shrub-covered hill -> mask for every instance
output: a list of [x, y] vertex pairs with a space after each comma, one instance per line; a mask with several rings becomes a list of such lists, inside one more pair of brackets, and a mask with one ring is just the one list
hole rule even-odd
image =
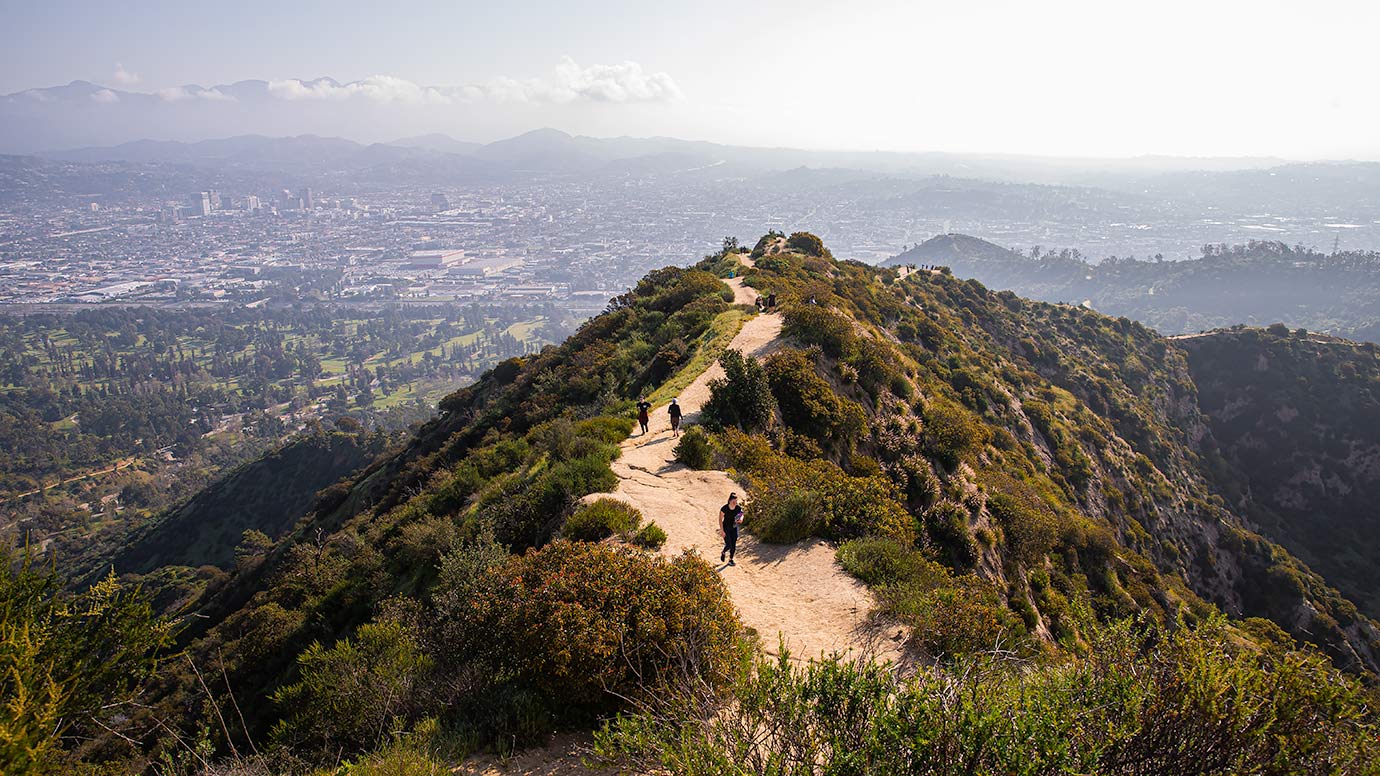
[[[601, 750], [679, 772], [721, 771], [776, 746], [809, 769], [831, 755], [809, 748], [836, 725], [855, 725], [831, 740], [844, 759], [883, 749], [923, 763], [967, 762], [966, 773], [1006, 773], [1038, 752], [1050, 772], [1194, 772], [1344, 772], [1374, 756], [1375, 727], [1360, 685], [1327, 662], [1371, 678], [1376, 666], [1375, 628], [1329, 586], [1232, 511], [1210, 473], [1219, 461], [1183, 353], [1137, 323], [1030, 301], [934, 272], [911, 275], [832, 259], [817, 236], [764, 236], [747, 265], [730, 249], [689, 268], [655, 271], [561, 345], [503, 363], [457, 394], [404, 447], [321, 492], [309, 513], [272, 546], [241, 555], [228, 581], [208, 591], [179, 631], [185, 655], [164, 664], [140, 703], [83, 728], [102, 757], [186, 756], [200, 729], [205, 751], [248, 757], [257, 747], [276, 772], [303, 772], [358, 756], [387, 758], [419, 746], [431, 757], [537, 742], [553, 728], [592, 728], [620, 713]], [[746, 315], [719, 279], [731, 270], [779, 302], [785, 342], [763, 364], [727, 350], [702, 419], [708, 431], [677, 451], [686, 461], [732, 469], [750, 496], [748, 530], [769, 542], [821, 536], [837, 543], [839, 564], [872, 588], [884, 615], [900, 622], [927, 673], [912, 683], [892, 686], [879, 669], [828, 661], [807, 671], [761, 663], [714, 568], [693, 553], [667, 558], [639, 547], [650, 515], [580, 498], [617, 485], [609, 464], [630, 432], [635, 398], [682, 387], [721, 352]], [[746, 752], [714, 733], [723, 709], [761, 709], [757, 721], [792, 739], [757, 738]], [[1262, 601], [1260, 581], [1288, 581]], [[959, 720], [935, 736], [924, 720]], [[1013, 721], [997, 739], [985, 720]], [[659, 737], [703, 725], [705, 735]], [[117, 725], [124, 738], [93, 734]]]
[[1380, 360], [1375, 347], [1277, 327], [1229, 330], [1175, 341], [1186, 353], [1202, 407], [1230, 470], [1224, 471], [1223, 492], [1232, 506], [1259, 526], [1262, 533], [1287, 547], [1372, 617], [1380, 616], [1380, 449]]
[[[890, 270], [793, 253], [765, 254], [747, 281], [784, 299], [785, 331], [801, 349], [770, 358], [764, 368], [780, 409], [780, 447], [798, 459], [824, 458], [849, 475], [874, 475], [879, 487], [887, 484], [920, 530], [918, 543], [958, 570], [975, 570], [1033, 633], [1058, 639], [1074, 636], [1068, 602], [1087, 595], [1097, 614], [1107, 618], [1147, 610], [1173, 615], [1197, 611], [1203, 598], [1234, 615], [1268, 617], [1296, 636], [1323, 646], [1339, 665], [1370, 671], [1377, 667], [1376, 627], [1320, 577], [1256, 532], [1247, 517], [1231, 510], [1213, 473], [1222, 467], [1185, 358], [1171, 343], [1137, 323], [1077, 308], [1033, 302], [943, 273], [919, 272], [897, 281]], [[772, 461], [759, 479], [759, 490], [770, 493], [775, 475], [785, 492], [802, 476]], [[856, 529], [826, 529], [825, 534], [846, 540]], [[786, 512], [802, 513], [797, 496]]]
[[[192, 498], [135, 530], [105, 569], [113, 567], [116, 573], [157, 574], [159, 579], [172, 579], [198, 568], [215, 578], [234, 569], [239, 559], [263, 550], [287, 533], [314, 504], [317, 492], [365, 466], [386, 450], [389, 437], [382, 433], [330, 431], [318, 426], [254, 460], [233, 469], [205, 487]], [[173, 583], [163, 594], [176, 597], [194, 593]]]

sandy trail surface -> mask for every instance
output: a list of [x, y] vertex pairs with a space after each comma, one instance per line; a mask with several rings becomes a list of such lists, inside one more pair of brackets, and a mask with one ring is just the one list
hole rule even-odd
[[[782, 638], [795, 658], [805, 659], [835, 652], [865, 654], [895, 661], [899, 656], [895, 627], [884, 632], [867, 618], [875, 603], [870, 592], [836, 564], [834, 547], [814, 539], [791, 545], [762, 544], [745, 532], [740, 533], [736, 566], [719, 562], [723, 542], [717, 527], [718, 511], [732, 491], [745, 496], [745, 488], [722, 471], [695, 471], [673, 461], [676, 441], [671, 432], [665, 405], [652, 410], [649, 433], [636, 432], [622, 444], [622, 456], [611, 465], [621, 482], [612, 494], [593, 494], [588, 500], [610, 495], [637, 507], [647, 520], [655, 521], [669, 536], [661, 553], [674, 556], [689, 548], [717, 566], [745, 625], [756, 629], [768, 654], [776, 654]], [[760, 359], [779, 348], [781, 316], [763, 313], [748, 320], [728, 347]], [[710, 394], [709, 383], [724, 376], [717, 362], [699, 376], [676, 398], [685, 413], [684, 424], [693, 425]], [[757, 293], [737, 279], [726, 280], [741, 303], [752, 304]], [[745, 521], [752, 521], [751, 499], [747, 499]]]

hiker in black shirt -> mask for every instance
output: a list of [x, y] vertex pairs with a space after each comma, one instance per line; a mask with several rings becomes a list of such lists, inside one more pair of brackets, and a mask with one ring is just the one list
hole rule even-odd
[[652, 404], [644, 397], [639, 400], [636, 406], [638, 411], [638, 421], [641, 427], [642, 434], [647, 434], [649, 427], [649, 414]]
[[724, 538], [724, 547], [721, 553], [721, 563], [727, 558], [728, 566], [735, 566], [736, 543], [738, 538], [739, 528], [743, 519], [743, 509], [739, 504], [736, 493], [731, 493], [726, 504], [721, 508], [719, 518], [719, 532]]
[[682, 415], [682, 411], [680, 405], [678, 405], [677, 400], [673, 398], [668, 407], [668, 413], [673, 434], [673, 436], [678, 436]]

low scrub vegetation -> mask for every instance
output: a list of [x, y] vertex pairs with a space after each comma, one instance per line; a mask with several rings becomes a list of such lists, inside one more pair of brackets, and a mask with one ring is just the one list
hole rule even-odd
[[642, 518], [640, 511], [624, 502], [613, 498], [601, 498], [590, 503], [583, 505], [568, 517], [561, 531], [563, 537], [574, 541], [596, 542], [614, 535], [629, 535], [637, 528]]
[[597, 737], [596, 753], [607, 761], [689, 776], [870, 773], [972, 774], [976, 776], [1072, 773], [1133, 776], [1146, 773], [1208, 776], [1371, 773], [1380, 754], [1376, 723], [1358, 684], [1335, 673], [1319, 655], [1243, 647], [1222, 621], [1172, 632], [1125, 622], [1099, 628], [1084, 656], [1031, 666], [990, 654], [900, 680], [884, 665], [836, 658], [796, 665], [784, 649], [776, 659], [761, 657], [731, 685], [731, 701], [723, 704], [706, 688], [691, 684], [607, 725]]
[[693, 469], [702, 470], [711, 468], [713, 461], [714, 451], [709, 435], [701, 428], [696, 426], [688, 429], [683, 433], [674, 450], [675, 460]]

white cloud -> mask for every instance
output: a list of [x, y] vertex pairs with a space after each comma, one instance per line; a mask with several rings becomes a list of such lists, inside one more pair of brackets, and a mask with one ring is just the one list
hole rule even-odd
[[153, 93], [161, 99], [168, 102], [175, 102], [189, 99], [193, 96], [186, 88], [180, 87], [170, 87], [157, 90]]
[[557, 66], [551, 77], [527, 79], [499, 78], [487, 84], [464, 87], [475, 93], [502, 101], [569, 103], [581, 100], [618, 103], [670, 101], [682, 97], [681, 92], [671, 76], [664, 72], [647, 73], [638, 62], [628, 61], [619, 64], [582, 66], [567, 56]]
[[118, 85], [126, 86], [138, 83], [140, 79], [139, 75], [126, 69], [122, 64], [117, 62], [112, 77], [113, 81]]
[[153, 94], [163, 100], [169, 102], [177, 102], [194, 99], [198, 99], [214, 101], [234, 101], [234, 97], [226, 94], [215, 88], [209, 89], [203, 89], [199, 87], [170, 87], [156, 90]]
[[268, 88], [270, 94], [282, 100], [342, 100], [361, 98], [383, 103], [444, 104], [492, 99], [497, 101], [567, 103], [582, 101], [623, 103], [668, 101], [681, 97], [681, 92], [669, 74], [662, 72], [648, 73], [639, 63], [628, 61], [619, 64], [582, 66], [567, 57], [546, 77], [523, 79], [500, 77], [484, 83], [442, 87], [426, 87], [396, 76], [377, 75], [358, 81], [342, 84], [326, 79], [311, 81], [291, 79], [269, 81]]
[[271, 95], [286, 100], [343, 100], [357, 97], [384, 103], [444, 104], [452, 102], [452, 98], [441, 90], [433, 87], [424, 87], [405, 79], [384, 75], [375, 75], [359, 81], [342, 84], [326, 79], [307, 81], [291, 79], [269, 81], [267, 89]]
[[91, 94], [91, 99], [97, 103], [108, 104], [118, 102], [119, 98], [116, 93], [109, 89], [102, 89]]

